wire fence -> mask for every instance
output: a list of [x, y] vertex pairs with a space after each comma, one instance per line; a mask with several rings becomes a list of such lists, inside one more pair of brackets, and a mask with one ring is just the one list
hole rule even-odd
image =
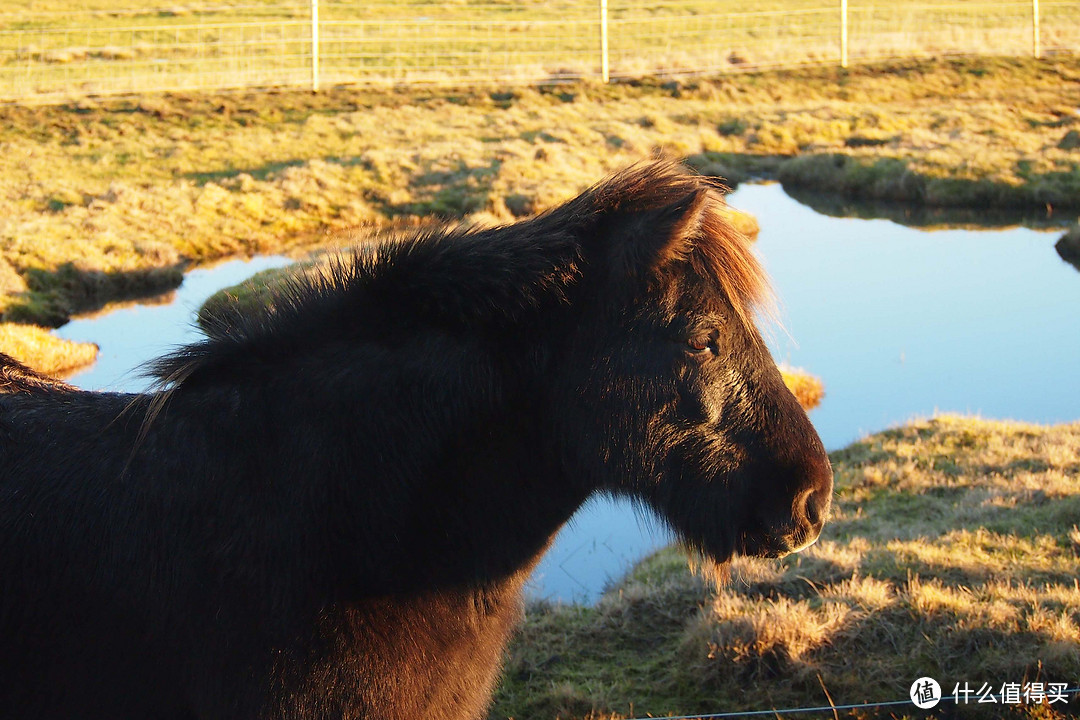
[[878, 0], [536, 0], [378, 1], [365, 4], [327, 0], [241, 0], [213, 5], [164, 6], [147, 2], [145, 6], [118, 11], [103, 0], [87, 0], [77, 12], [65, 9], [65, 0], [29, 0], [29, 9], [0, 10], [0, 100], [49, 102], [90, 95], [273, 86], [314, 87], [331, 84], [387, 84], [410, 83], [479, 84], [543, 83], [585, 78], [624, 78], [715, 73], [747, 69], [955, 54], [1046, 55], [1080, 48], [1080, 3], [1076, 0], [944, 0], [885, 2]]

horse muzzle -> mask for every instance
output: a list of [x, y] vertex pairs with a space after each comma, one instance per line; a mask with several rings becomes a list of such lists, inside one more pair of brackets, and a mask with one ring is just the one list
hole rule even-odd
[[828, 516], [831, 502], [832, 480], [830, 471], [828, 482], [819, 484], [818, 488], [807, 490], [799, 495], [786, 517], [763, 521], [740, 534], [737, 544], [738, 553], [745, 556], [768, 558], [781, 558], [808, 548], [816, 542]]

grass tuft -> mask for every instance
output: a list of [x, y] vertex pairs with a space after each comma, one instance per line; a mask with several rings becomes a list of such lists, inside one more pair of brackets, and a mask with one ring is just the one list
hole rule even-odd
[[825, 395], [824, 385], [820, 379], [800, 369], [781, 367], [781, 374], [785, 383], [805, 410], [809, 411], [819, 406]]
[[0, 323], [0, 351], [41, 373], [48, 375], [63, 375], [95, 362], [98, 351], [97, 345], [58, 338], [42, 327], [9, 323]]

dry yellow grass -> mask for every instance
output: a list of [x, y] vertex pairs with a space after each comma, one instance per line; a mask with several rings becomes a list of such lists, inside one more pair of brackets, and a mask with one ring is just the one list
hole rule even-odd
[[56, 337], [46, 329], [38, 326], [7, 323], [0, 323], [0, 351], [8, 355], [39, 372], [49, 375], [62, 375], [94, 362], [97, 356], [98, 348], [96, 344], [76, 342]]
[[[1080, 423], [1052, 427], [945, 416], [877, 434], [832, 455], [837, 485], [834, 515], [819, 544], [781, 562], [736, 560], [730, 581], [718, 591], [689, 573], [682, 554], [669, 549], [645, 560], [594, 608], [539, 606], [532, 608], [523, 635], [512, 651], [493, 717], [564, 718], [635, 717], [767, 709], [907, 699], [912, 680], [926, 674], [939, 680], [946, 694], [965, 681], [974, 687], [1033, 681], [1074, 684], [1080, 673], [1080, 467]], [[940, 717], [1060, 717], [1078, 702], [1072, 697], [1067, 705], [942, 704]], [[926, 717], [911, 704], [839, 713], [847, 717]]]
[[[311, 76], [307, 3], [204, 0], [170, 8], [149, 0], [125, 0], [120, 8], [100, 9], [89, 3], [33, 0], [5, 10], [5, 31], [0, 36], [0, 54], [7, 61], [0, 77], [0, 97], [58, 101], [86, 94], [276, 85], [308, 86]], [[319, 72], [324, 88], [339, 82], [371, 84], [454, 83], [499, 85], [599, 76], [595, 2], [519, 2], [403, 0], [371, 3], [325, 2], [320, 16], [324, 37], [333, 38], [322, 53]], [[840, 13], [822, 0], [666, 0], [652, 3], [613, 2], [610, 9], [609, 42], [611, 75], [623, 78], [822, 63], [835, 65], [839, 59]], [[1030, 55], [1031, 10], [1020, 3], [936, 0], [883, 5], [872, 0], [851, 0], [848, 12], [852, 59], [985, 54]], [[1063, 0], [1049, 0], [1041, 7], [1041, 41], [1046, 55], [1075, 47], [1078, 20], [1075, 8]]]
[[726, 217], [735, 229], [750, 240], [755, 240], [759, 234], [760, 228], [758, 221], [753, 215], [743, 212], [729, 206], [726, 210]]
[[605, 86], [586, 84], [505, 91], [430, 89], [380, 91], [333, 88], [317, 95], [301, 92], [153, 96], [49, 107], [0, 106], [0, 253], [30, 289], [0, 298], [5, 319], [51, 324], [139, 286], [159, 291], [178, 280], [179, 264], [243, 252], [279, 251], [333, 229], [359, 224], [384, 225], [427, 216], [507, 221], [563, 201], [610, 172], [662, 150], [734, 183], [748, 176], [779, 176], [792, 185], [934, 205], [1047, 207], [1060, 210], [1080, 197], [1075, 151], [1060, 141], [1079, 122], [1073, 110], [1080, 102], [1080, 60], [1064, 57], [1046, 61], [950, 59], [838, 70], [822, 68], [743, 74], [673, 83], [650, 81]]
[[800, 369], [781, 367], [781, 373], [785, 383], [805, 410], [809, 411], [819, 406], [825, 395], [824, 385], [820, 379]]

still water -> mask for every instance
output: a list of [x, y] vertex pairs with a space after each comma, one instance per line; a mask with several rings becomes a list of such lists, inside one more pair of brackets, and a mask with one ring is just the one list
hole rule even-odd
[[[1080, 272], [1058, 258], [1053, 246], [1060, 232], [1039, 232], [1025, 228], [926, 231], [886, 221], [828, 217], [794, 201], [777, 185], [744, 185], [731, 195], [731, 205], [757, 216], [761, 229], [757, 246], [781, 301], [783, 326], [768, 333], [775, 358], [823, 378], [827, 398], [810, 416], [829, 449], [840, 448], [867, 433], [942, 411], [1042, 422], [1080, 419]], [[147, 384], [135, 369], [175, 345], [197, 339], [193, 315], [207, 296], [264, 268], [288, 264], [286, 258], [268, 257], [191, 271], [168, 304], [130, 306], [94, 317], [75, 320], [57, 331], [60, 336], [99, 343], [102, 355], [95, 366], [70, 378], [75, 384], [90, 389], [140, 390]], [[633, 562], [672, 538], [649, 513], [622, 502], [600, 499], [584, 507], [558, 537], [532, 579], [534, 596], [590, 603]]]
[[122, 392], [144, 391], [150, 383], [141, 372], [143, 364], [181, 345], [199, 340], [202, 336], [195, 321], [198, 310], [207, 298], [222, 288], [234, 285], [263, 270], [290, 264], [294, 260], [276, 255], [249, 259], [232, 260], [186, 273], [182, 284], [177, 290], [150, 303], [125, 304], [118, 308], [74, 319], [57, 330], [54, 334], [67, 339], [98, 343], [100, 350], [95, 364], [70, 376], [67, 380], [81, 388]]

